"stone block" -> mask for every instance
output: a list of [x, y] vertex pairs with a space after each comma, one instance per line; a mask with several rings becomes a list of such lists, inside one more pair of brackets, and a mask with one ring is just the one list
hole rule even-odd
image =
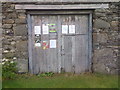
[[25, 13], [27, 11], [25, 10], [16, 10], [16, 12]]
[[26, 19], [24, 18], [19, 18], [21, 19], [16, 19], [15, 22], [17, 24], [25, 24], [26, 23]]
[[104, 68], [106, 68], [104, 64], [102, 63], [98, 63], [93, 66], [94, 70], [94, 72], [101, 73], [107, 73], [106, 69]]
[[118, 23], [120, 22], [117, 21], [112, 21], [111, 24], [112, 27], [118, 27]]
[[97, 36], [97, 42], [102, 43], [107, 43], [108, 39], [108, 35], [105, 33], [98, 33]]
[[10, 45], [12, 43], [8, 40], [10, 39], [4, 38], [3, 37], [2, 44], [5, 45]]
[[18, 18], [22, 19], [20, 18], [26, 18], [26, 14], [25, 13], [20, 13], [18, 16]]
[[18, 72], [21, 73], [28, 72], [28, 60], [26, 59], [18, 59], [17, 62]]
[[106, 16], [105, 13], [95, 13], [95, 16], [100, 17], [105, 17]]
[[6, 18], [13, 19], [17, 18], [17, 14], [15, 13], [8, 13], [6, 16], [8, 17]]
[[3, 27], [3, 29], [11, 29], [12, 28], [12, 24], [4, 24]]
[[16, 51], [16, 57], [19, 58], [24, 59], [28, 59], [28, 52], [24, 52]]
[[9, 24], [13, 24], [14, 22], [14, 20], [12, 19], [7, 19], [2, 21], [4, 22], [2, 23]]
[[3, 54], [3, 58], [13, 59], [11, 58], [15, 57], [15, 53], [8, 52], [8, 53]]
[[13, 30], [9, 29], [6, 29], [5, 31], [5, 35], [13, 36], [14, 34]]
[[114, 64], [117, 62], [115, 61], [114, 60], [114, 53], [112, 49], [110, 48], [103, 48], [105, 49], [96, 50], [94, 51], [93, 62], [93, 66], [94, 72], [107, 73], [111, 73], [111, 71], [113, 70], [113, 66], [114, 68], [118, 66]]
[[28, 42], [26, 41], [21, 41], [16, 43], [16, 47], [17, 51], [22, 52], [27, 52], [28, 48]]
[[96, 19], [94, 22], [94, 27], [98, 29], [106, 29], [110, 28], [110, 24], [109, 23], [105, 21], [100, 19]]
[[109, 41], [107, 33], [93, 33], [93, 42], [96, 43], [107, 43], [108, 39]]
[[20, 24], [22, 25], [18, 25], [14, 27], [13, 28], [15, 37], [16, 36], [26, 36], [27, 34], [27, 29], [26, 25], [24, 25]]

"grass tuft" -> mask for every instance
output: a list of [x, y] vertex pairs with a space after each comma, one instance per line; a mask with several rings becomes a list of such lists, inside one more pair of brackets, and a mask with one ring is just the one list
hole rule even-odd
[[[38, 75], [33, 75], [27, 74], [19, 75], [17, 79], [16, 77], [16, 80], [4, 80], [3, 83], [3, 88], [118, 88], [118, 76], [116, 75], [110, 75], [94, 74], [89, 73], [83, 74], [75, 74], [66, 73], [62, 74], [55, 74], [49, 77], [50, 76], [44, 77], [39, 76], [41, 77], [36, 76]], [[49, 75], [48, 73], [47, 75]]]

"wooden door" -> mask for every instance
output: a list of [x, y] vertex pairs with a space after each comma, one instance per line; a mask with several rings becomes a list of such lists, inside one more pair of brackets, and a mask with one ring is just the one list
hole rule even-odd
[[[67, 72], [80, 73], [85, 72], [89, 70], [88, 55], [88, 21], [89, 23], [88, 19], [88, 15], [64, 15], [66, 16], [61, 16], [61, 26], [64, 25], [66, 25], [66, 28], [68, 28], [68, 30], [67, 34], [65, 33], [62, 34], [62, 67], [66, 73]], [[71, 28], [74, 30], [72, 31], [71, 32]], [[73, 26], [73, 29], [72, 27], [70, 26]], [[64, 29], [63, 27], [62, 29]]]
[[[33, 40], [32, 45], [33, 43], [32, 52], [33, 52], [32, 55], [32, 66], [33, 72], [34, 74], [48, 72], [58, 72], [58, 50], [57, 46], [58, 38], [57, 31], [58, 33], [57, 29], [58, 31], [57, 26], [58, 28], [57, 23], [57, 17], [53, 15], [52, 16], [46, 15], [43, 16], [39, 15], [34, 15], [36, 16], [32, 16], [32, 42]], [[52, 42], [56, 44], [56, 46], [54, 47], [50, 47], [50, 43]]]
[[32, 52], [31, 55], [32, 59], [31, 66], [32, 72], [35, 74], [39, 73], [50, 72], [59, 73], [63, 71], [66, 72], [70, 72], [79, 73], [87, 71], [89, 69], [88, 56], [88, 15], [33, 15], [31, 16], [32, 26], [31, 37], [29, 37], [29, 41], [31, 41], [31, 48], [30, 48]]

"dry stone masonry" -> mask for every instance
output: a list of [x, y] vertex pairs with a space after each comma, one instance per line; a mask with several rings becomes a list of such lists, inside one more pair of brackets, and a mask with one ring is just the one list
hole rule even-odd
[[[109, 74], [117, 74], [119, 70], [118, 63], [118, 55], [119, 49], [118, 51], [119, 46], [118, 44], [118, 40], [120, 37], [119, 32], [118, 34], [119, 28], [118, 30], [119, 20], [120, 18], [118, 12], [119, 14], [118, 8], [120, 5], [120, 3], [116, 2], [118, 3], [109, 3], [109, 8], [107, 9], [102, 9], [104, 8], [99, 9], [95, 9], [93, 13], [93, 31], [92, 35], [93, 37], [93, 41], [92, 66], [92, 70], [93, 72], [97, 72]], [[2, 49], [3, 59], [14, 59], [17, 63], [18, 61], [19, 72], [28, 72], [28, 37], [27, 18], [27, 11], [25, 10], [16, 10], [15, 7], [15, 3], [5, 2], [7, 3], [2, 3], [2, 29], [3, 27], [2, 36], [2, 43], [3, 47]]]
[[3, 21], [2, 19], [3, 33], [3, 58], [10, 59], [14, 59], [18, 62], [19, 72], [27, 72], [28, 70], [28, 56], [27, 45], [28, 47], [27, 42], [27, 22], [26, 11], [24, 10], [15, 10], [15, 4], [7, 3], [2, 4], [3, 8], [2, 8], [3, 10], [2, 15]]
[[118, 48], [119, 48], [118, 44], [118, 40], [120, 37], [119, 32], [118, 34], [119, 28], [118, 30], [119, 21], [118, 19], [120, 18], [118, 14], [119, 13], [118, 8], [120, 4], [118, 3], [110, 3], [109, 5], [109, 9], [97, 9], [94, 11], [93, 20], [93, 68], [94, 72], [108, 73], [113, 74], [117, 74], [119, 69], [118, 64], [118, 51], [119, 53]]

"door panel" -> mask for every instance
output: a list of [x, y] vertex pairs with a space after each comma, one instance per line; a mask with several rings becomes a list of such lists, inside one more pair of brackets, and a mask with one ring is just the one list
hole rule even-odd
[[[32, 17], [31, 15], [32, 21], [32, 47], [32, 56], [33, 72], [34, 74], [46, 72], [54, 72], [56, 73], [64, 71], [64, 72], [68, 72], [79, 73], [84, 72], [88, 70], [88, 30], [88, 15], [33, 15]], [[40, 26], [41, 33], [40, 35], [36, 35], [35, 32], [34, 27], [36, 26]], [[51, 48], [50, 45], [50, 41], [52, 40], [56, 40], [56, 46], [55, 48]], [[64, 33], [63, 35], [62, 30], [64, 25], [67, 25], [67, 33]], [[49, 31], [49, 33], [48, 34], [44, 34], [43, 30], [46, 28], [43, 26], [47, 26]], [[35, 44], [38, 40], [39, 41], [41, 45], [36, 47]]]
[[88, 41], [87, 39], [87, 35], [78, 35], [80, 36], [76, 36], [75, 41], [75, 73], [79, 73], [87, 71], [88, 67], [87, 69], [88, 61], [87, 63], [88, 58], [87, 54], [88, 56], [88, 51], [87, 53], [88, 46], [87, 41]]
[[64, 53], [62, 54], [64, 62], [64, 68], [65, 72], [71, 72], [72, 70], [72, 37], [70, 36], [63, 36], [63, 39], [64, 45], [63, 49], [62, 49]]
[[[58, 47], [54, 48], [49, 48], [49, 53], [48, 64], [47, 64], [49, 67], [49, 72], [58, 72]], [[58, 30], [57, 23], [58, 19], [57, 21], [57, 16], [49, 16], [49, 19], [48, 24], [49, 24], [53, 25], [52, 24], [56, 27], [54, 28], [56, 31], [56, 33], [54, 33], [50, 32], [49, 35], [49, 40], [55, 40], [58, 41], [58, 34], [57, 36]], [[49, 42], [50, 42], [51, 41], [49, 41]]]
[[88, 15], [77, 15], [75, 16], [76, 30], [76, 34], [87, 34], [88, 32]]

